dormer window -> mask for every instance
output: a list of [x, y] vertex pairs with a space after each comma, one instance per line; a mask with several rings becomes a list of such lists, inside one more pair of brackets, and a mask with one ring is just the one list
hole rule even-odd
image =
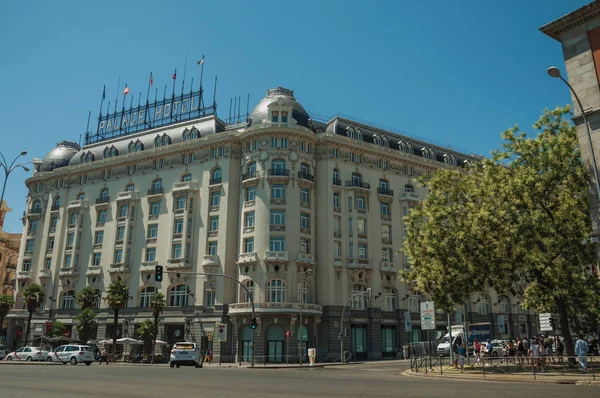
[[279, 122], [279, 111], [272, 111], [272, 115], [271, 120], [274, 124], [275, 123]]
[[288, 121], [288, 111], [281, 111], [281, 122], [283, 123], [287, 123]]

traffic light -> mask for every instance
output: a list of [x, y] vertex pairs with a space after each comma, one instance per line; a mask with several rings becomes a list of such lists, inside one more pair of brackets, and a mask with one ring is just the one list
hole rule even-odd
[[290, 331], [288, 330], [286, 330], [286, 337], [289, 337], [290, 335]]
[[252, 318], [251, 323], [251, 329], [257, 329], [258, 324], [256, 318]]
[[163, 266], [159, 265], [155, 266], [155, 281], [158, 282], [162, 282], [163, 278]]
[[350, 337], [350, 329], [348, 328], [344, 328], [344, 336], [346, 337]]

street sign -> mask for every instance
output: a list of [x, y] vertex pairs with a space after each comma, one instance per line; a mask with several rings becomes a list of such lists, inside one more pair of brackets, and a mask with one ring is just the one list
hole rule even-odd
[[540, 313], [539, 315], [540, 329], [542, 331], [553, 331], [550, 320], [551, 316], [551, 313]]
[[227, 340], [227, 325], [225, 324], [216, 324], [215, 327], [213, 335], [213, 342], [226, 342]]
[[503, 334], [507, 333], [505, 326], [505, 316], [503, 315], [499, 315], [497, 316], [497, 320], [499, 331], [502, 335]]
[[421, 330], [435, 330], [435, 308], [433, 302], [428, 301], [420, 303], [421, 316]]
[[404, 313], [405, 331], [408, 332], [412, 332], [412, 324], [411, 315], [410, 311], [405, 311]]

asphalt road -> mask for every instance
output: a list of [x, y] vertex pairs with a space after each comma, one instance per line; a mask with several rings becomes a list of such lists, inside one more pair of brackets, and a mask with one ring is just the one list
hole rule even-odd
[[380, 397], [466, 397], [470, 396], [493, 397], [600, 397], [600, 388], [596, 386], [587, 386], [544, 384], [473, 382], [426, 379], [399, 375], [406, 365], [377, 366], [364, 366], [294, 369], [233, 369], [210, 367], [199, 369], [188, 367], [173, 369], [162, 366], [145, 366], [101, 365], [91, 366], [25, 366], [5, 365], [0, 367], [0, 397], [78, 397], [92, 398], [117, 397], [236, 397], [250, 398], [257, 397]]

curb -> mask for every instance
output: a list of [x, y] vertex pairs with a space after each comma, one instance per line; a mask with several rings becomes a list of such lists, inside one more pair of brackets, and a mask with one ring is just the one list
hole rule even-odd
[[550, 384], [566, 384], [579, 385], [600, 386], [600, 381], [586, 380], [563, 379], [547, 380], [538, 380], [519, 378], [508, 379], [497, 377], [489, 377], [487, 378], [471, 376], [459, 375], [446, 376], [446, 377], [435, 374], [416, 373], [410, 370], [407, 370], [399, 374], [409, 377], [431, 378], [439, 380], [475, 381], [476, 382], [494, 382], [517, 383]]

